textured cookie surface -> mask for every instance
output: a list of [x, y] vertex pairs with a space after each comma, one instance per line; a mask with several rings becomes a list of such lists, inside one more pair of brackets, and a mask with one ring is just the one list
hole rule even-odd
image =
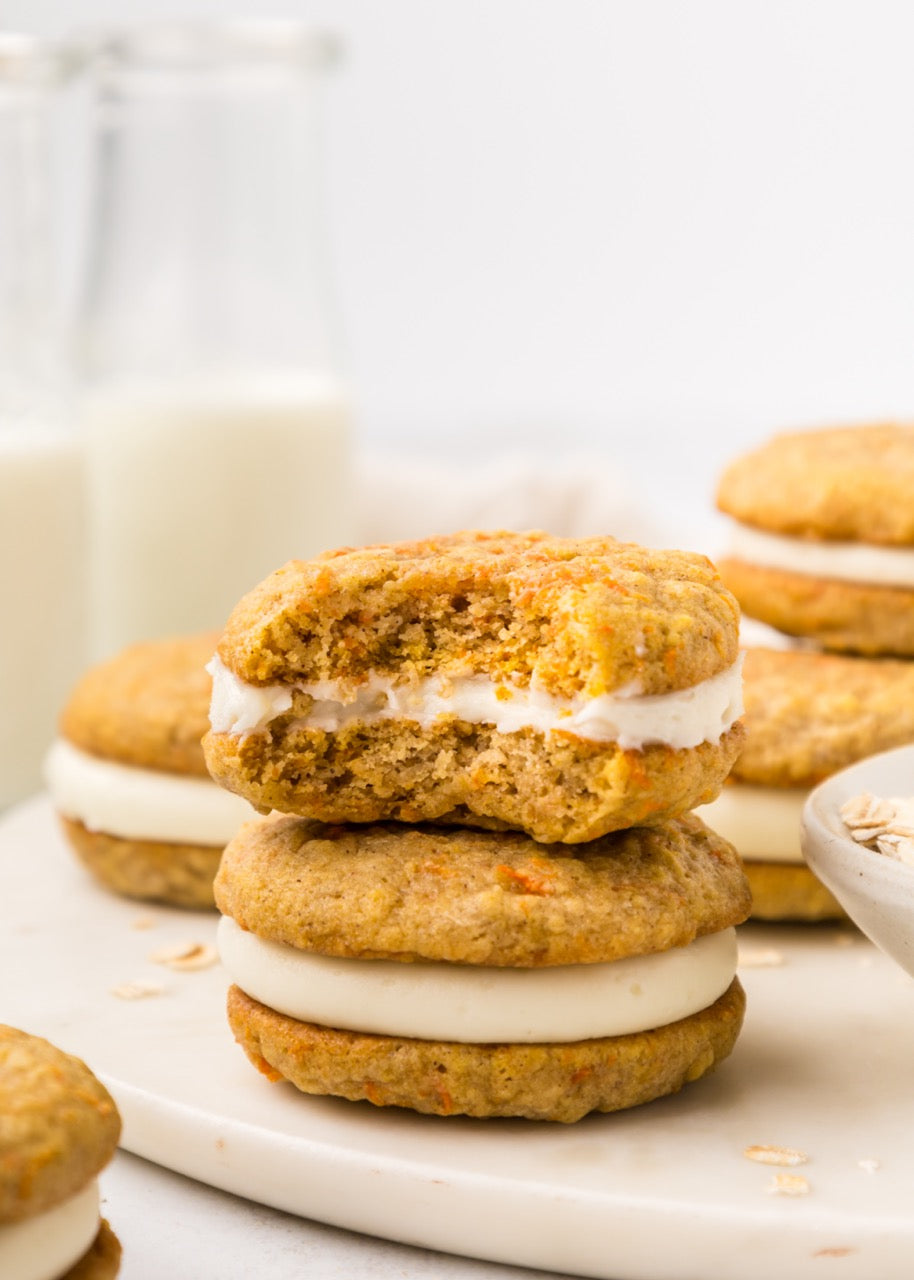
[[[452, 709], [453, 682], [442, 696], [443, 708], [427, 719], [408, 710], [373, 720], [368, 709], [330, 726], [321, 719], [325, 684], [352, 696], [380, 677], [407, 692], [429, 677], [451, 681], [483, 677], [497, 708], [519, 696], [592, 699], [622, 690], [625, 697], [674, 693], [737, 670], [738, 634], [737, 605], [706, 558], [677, 552], [655, 552], [609, 539], [553, 539], [544, 534], [466, 533], [440, 539], [332, 553], [313, 562], [291, 562], [239, 603], [218, 646], [234, 699], [266, 691], [272, 709], [266, 719], [244, 727], [214, 710], [214, 729], [204, 741], [208, 765], [214, 779], [264, 812], [273, 809], [327, 822], [434, 821], [505, 824], [545, 841], [585, 842], [613, 830], [681, 814], [716, 795], [741, 743], [742, 727], [725, 713], [681, 748], [663, 738], [663, 713], [654, 709], [662, 730], [630, 743], [583, 736], [559, 716], [550, 728], [521, 721], [500, 732], [491, 707], [471, 717]], [[275, 690], [289, 690], [285, 705], [276, 700]]]
[[914, 545], [914, 425], [879, 424], [781, 434], [755, 451], [738, 458], [725, 470], [718, 487], [718, 507], [736, 519], [767, 531], [790, 536], [902, 546]]
[[483, 965], [535, 966], [601, 962], [668, 949], [743, 921], [749, 910], [748, 888], [737, 853], [693, 815], [660, 826], [621, 832], [584, 846], [537, 845], [519, 833], [389, 825], [361, 828], [323, 827], [284, 816], [246, 825], [226, 849], [215, 887], [219, 909], [258, 936], [320, 954], [366, 958], [421, 959]]
[[232, 986], [228, 1000], [229, 1021], [236, 1038], [254, 1064], [273, 1080], [286, 1079], [302, 1091], [407, 1108], [436, 1115], [464, 1114], [479, 1117], [514, 1116], [571, 1123], [592, 1111], [613, 1111], [638, 1105], [675, 1091], [702, 1076], [730, 1053], [741, 1026], [746, 1000], [737, 979], [713, 1005], [686, 1018], [651, 1031], [564, 1044], [484, 1045], [441, 1043], [340, 1031], [290, 1019], [267, 1008]]
[[64, 833], [83, 865], [107, 888], [123, 896], [195, 909], [211, 908], [214, 904], [212, 882], [219, 865], [222, 847], [148, 841], [116, 837], [103, 832], [89, 830], [79, 821], [61, 817]]
[[752, 894], [752, 919], [785, 922], [793, 921], [811, 923], [821, 921], [846, 919], [846, 913], [831, 893], [818, 879], [808, 867], [784, 863], [747, 860], [744, 865]]
[[810, 787], [848, 765], [877, 752], [914, 742], [914, 663], [899, 660], [857, 657], [800, 650], [783, 651], [760, 648], [747, 650], [744, 666], [746, 742], [732, 772], [732, 778], [759, 785]]
[[817, 577], [748, 563], [736, 558], [722, 557], [719, 562], [720, 572], [738, 599], [745, 614], [790, 635], [812, 639], [829, 650], [867, 655], [914, 656], [914, 590], [908, 588], [861, 584]]
[[408, 721], [353, 726], [334, 733], [298, 727], [293, 715], [287, 725], [277, 724], [270, 734], [210, 734], [204, 742], [211, 774], [219, 784], [245, 797], [257, 810], [291, 813], [329, 823], [367, 823], [391, 819], [407, 822], [435, 821], [512, 827], [543, 841], [585, 842], [622, 828], [664, 820], [715, 799], [743, 743], [745, 730], [739, 721], [718, 741], [683, 750], [653, 744], [641, 750], [623, 750], [612, 743], [594, 743], [560, 734], [545, 735], [529, 729], [503, 735], [491, 726], [448, 721], [425, 728]]
[[201, 777], [208, 776], [200, 740], [208, 729], [211, 680], [205, 669], [218, 639], [215, 633], [136, 644], [86, 672], [74, 688], [60, 718], [61, 735], [88, 754], [123, 764]]
[[218, 647], [219, 657], [239, 678], [256, 685], [303, 680], [363, 681], [369, 671], [419, 677], [432, 673], [477, 671], [526, 686], [534, 675], [543, 688], [557, 694], [601, 694], [637, 682], [641, 693], [650, 694], [691, 687], [733, 664], [738, 650], [738, 610], [712, 564], [704, 557], [688, 553], [652, 551], [609, 538], [559, 539], [543, 534], [467, 532], [425, 541], [336, 551], [309, 562], [291, 561], [247, 595], [233, 611]]
[[120, 1120], [111, 1096], [84, 1063], [40, 1038], [0, 1024], [0, 1223], [17, 1221], [49, 1209], [80, 1191], [111, 1160], [120, 1134]]

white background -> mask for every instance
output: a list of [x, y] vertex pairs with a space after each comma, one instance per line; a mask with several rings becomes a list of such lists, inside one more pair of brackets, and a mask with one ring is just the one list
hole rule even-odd
[[[366, 443], [487, 450], [531, 445], [561, 454], [581, 447], [617, 463], [625, 454], [707, 492], [726, 458], [781, 427], [914, 413], [914, 179], [912, 173], [914, 8], [900, 0], [769, 0], [765, 3], [658, 0], [343, 0], [302, 2], [274, 11], [312, 19], [341, 33], [349, 51], [330, 94], [333, 240], [361, 438]], [[90, 23], [180, 15], [240, 15], [228, 0], [200, 0], [191, 10], [173, 0], [6, 0], [3, 25], [53, 35]]]

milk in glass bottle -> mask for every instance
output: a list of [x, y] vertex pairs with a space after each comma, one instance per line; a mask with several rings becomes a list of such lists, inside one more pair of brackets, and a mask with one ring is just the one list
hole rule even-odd
[[81, 399], [91, 502], [92, 649], [101, 658], [136, 640], [219, 627], [242, 594], [290, 558], [309, 557], [348, 539], [347, 466], [350, 446], [349, 407], [339, 368], [323, 216], [321, 84], [336, 55], [333, 38], [296, 23], [183, 24], [143, 26], [105, 41], [94, 60], [94, 196], [80, 322]]
[[86, 661], [84, 501], [81, 451], [68, 408], [66, 366], [59, 313], [51, 176], [54, 117], [60, 90], [76, 66], [68, 50], [26, 35], [0, 34], [0, 808], [40, 789], [42, 759], [54, 733], [58, 711]]

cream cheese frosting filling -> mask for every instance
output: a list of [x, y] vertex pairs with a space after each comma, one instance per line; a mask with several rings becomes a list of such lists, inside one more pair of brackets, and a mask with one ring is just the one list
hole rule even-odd
[[207, 778], [190, 777], [120, 764], [84, 753], [62, 738], [54, 741], [44, 761], [45, 780], [55, 808], [66, 817], [82, 822], [87, 829], [129, 839], [219, 847], [227, 843], [244, 823], [257, 815], [248, 802], [223, 789]]
[[873, 585], [914, 588], [914, 547], [880, 546], [858, 542], [815, 540], [774, 534], [734, 522], [730, 530], [729, 553], [733, 558], [770, 568], [822, 578]]
[[803, 863], [800, 840], [802, 812], [809, 791], [801, 788], [779, 788], [730, 782], [713, 802], [696, 809], [697, 815], [713, 830], [734, 846], [744, 860], [799, 864]]
[[100, 1200], [98, 1182], [93, 1180], [78, 1194], [43, 1212], [18, 1222], [0, 1224], [0, 1275], [6, 1280], [57, 1280], [74, 1266], [90, 1248], [98, 1232], [100, 1223]]
[[239, 735], [267, 731], [272, 720], [291, 709], [294, 689], [314, 699], [308, 714], [296, 719], [297, 726], [334, 732], [354, 722], [369, 723], [383, 720], [408, 719], [426, 727], [449, 715], [468, 722], [492, 724], [501, 734], [532, 728], [545, 733], [557, 731], [594, 741], [617, 743], [623, 750], [638, 749], [657, 742], [681, 750], [720, 740], [742, 713], [741, 657], [729, 668], [690, 688], [659, 695], [641, 695], [634, 686], [595, 697], [559, 698], [537, 687], [525, 688], [498, 683], [485, 676], [429, 678], [402, 685], [375, 673], [355, 689], [345, 689], [334, 681], [254, 686], [242, 681], [216, 657], [206, 666], [214, 681], [210, 715], [213, 732]]
[[501, 968], [418, 961], [406, 962], [327, 957], [261, 938], [224, 916], [218, 925], [218, 947], [224, 965], [234, 983], [258, 1002], [293, 1019], [359, 1032], [434, 1041], [469, 1043], [563, 1043], [649, 1030], [679, 1020], [711, 1005], [729, 987], [737, 968], [735, 929], [702, 936], [684, 947], [605, 963], [537, 968]]

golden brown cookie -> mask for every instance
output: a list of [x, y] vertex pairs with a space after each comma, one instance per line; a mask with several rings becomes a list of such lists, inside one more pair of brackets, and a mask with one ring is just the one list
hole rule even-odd
[[702, 935], [722, 930], [745, 918], [750, 902], [741, 863], [733, 848], [691, 814], [655, 827], [619, 831], [583, 845], [536, 844], [523, 834], [428, 826], [325, 826], [285, 816], [247, 824], [225, 850], [215, 886], [217, 905], [246, 931], [300, 949], [338, 957], [444, 961], [457, 964], [533, 967], [603, 962], [680, 947]]
[[82, 823], [61, 816], [61, 825], [72, 848], [82, 864], [107, 888], [122, 896], [192, 909], [210, 908], [214, 905], [213, 883], [222, 853], [222, 847], [125, 839], [89, 829]]
[[835, 899], [802, 863], [800, 836], [803, 804], [811, 787], [845, 767], [875, 753], [914, 741], [914, 663], [895, 659], [861, 657], [796, 649], [748, 648], [743, 669], [747, 741], [720, 796], [699, 815], [740, 851], [753, 889], [753, 917], [771, 919], [803, 919], [840, 918], [844, 914]]
[[789, 536], [901, 546], [914, 544], [914, 508], [910, 499], [914, 488], [914, 424], [876, 424], [783, 433], [731, 463], [719, 481], [718, 504], [722, 511], [754, 527]]
[[752, 894], [752, 919], [775, 922], [812, 923], [821, 921], [846, 919], [846, 913], [831, 893], [806, 865], [746, 860], [744, 868]]
[[[256, 805], [328, 822], [427, 821], [505, 824], [545, 841], [586, 841], [620, 827], [659, 822], [715, 795], [740, 746], [737, 608], [708, 560], [688, 553], [651, 551], [607, 538], [555, 539], [543, 534], [469, 533], [439, 539], [331, 553], [311, 562], [292, 562], [275, 573], [236, 606], [218, 646], [207, 760], [215, 780]], [[684, 699], [692, 703], [684, 721], [679, 714]]]
[[[120, 1118], [110, 1094], [80, 1059], [65, 1053], [43, 1039], [0, 1024], [0, 1228], [35, 1224], [35, 1238], [28, 1247], [41, 1247], [44, 1216], [84, 1193], [113, 1155], [120, 1135]], [[120, 1248], [106, 1224], [100, 1223], [95, 1213], [98, 1234], [88, 1250], [83, 1242], [65, 1274], [83, 1280], [103, 1280], [116, 1274]], [[89, 1229], [94, 1231], [93, 1206], [89, 1204]], [[0, 1260], [9, 1244], [9, 1240], [0, 1240]], [[77, 1224], [76, 1237], [85, 1229]]]
[[204, 778], [208, 776], [201, 741], [209, 726], [208, 714], [212, 683], [205, 669], [218, 639], [214, 632], [135, 644], [88, 670], [73, 689], [60, 717], [60, 731], [67, 740], [86, 753], [122, 764]]
[[48, 787], [68, 839], [81, 861], [106, 888], [127, 896], [193, 908], [212, 908], [212, 881], [224, 843], [250, 814], [249, 807], [213, 785], [206, 768], [201, 740], [207, 728], [211, 680], [205, 668], [217, 639], [212, 633], [137, 644], [88, 671], [77, 684], [60, 716], [60, 737], [52, 746], [44, 765]]
[[914, 425], [882, 424], [783, 434], [731, 464], [720, 479], [717, 498], [719, 508], [734, 518], [732, 550], [719, 561], [722, 576], [737, 597], [744, 612], [791, 635], [811, 638], [827, 648], [864, 654], [914, 656], [914, 517], [910, 495], [914, 492]]
[[217, 902], [227, 917], [220, 926], [220, 950], [232, 983], [228, 1014], [234, 1033], [255, 1066], [304, 1090], [440, 1114], [503, 1115], [570, 1121], [589, 1112], [637, 1105], [693, 1081], [730, 1052], [742, 1021], [743, 996], [735, 977], [732, 929], [749, 912], [749, 889], [736, 852], [691, 815], [651, 828], [619, 832], [583, 845], [538, 845], [523, 834], [408, 826], [327, 827], [284, 815], [248, 824], [227, 848], [216, 883]]
[[863, 584], [827, 579], [754, 564], [723, 555], [718, 561], [722, 575], [748, 617], [756, 618], [789, 635], [812, 640], [829, 650], [872, 657], [887, 655], [909, 658], [914, 655], [914, 591], [910, 588]]
[[782, 787], [811, 787], [841, 769], [872, 754], [914, 742], [914, 663], [890, 659], [873, 659], [805, 650], [748, 649], [743, 667], [746, 741], [731, 774], [734, 779], [754, 784]]
[[484, 1044], [440, 1043], [335, 1030], [288, 1018], [251, 999], [235, 985], [229, 990], [228, 1011], [232, 1032], [253, 1064], [272, 1080], [286, 1079], [303, 1092], [368, 1101], [379, 1106], [399, 1106], [434, 1115], [511, 1116], [570, 1123], [593, 1111], [607, 1112], [629, 1108], [675, 1092], [708, 1072], [731, 1052], [744, 1019], [745, 996], [737, 978], [712, 1006], [674, 1023], [649, 1031], [562, 1044]]

